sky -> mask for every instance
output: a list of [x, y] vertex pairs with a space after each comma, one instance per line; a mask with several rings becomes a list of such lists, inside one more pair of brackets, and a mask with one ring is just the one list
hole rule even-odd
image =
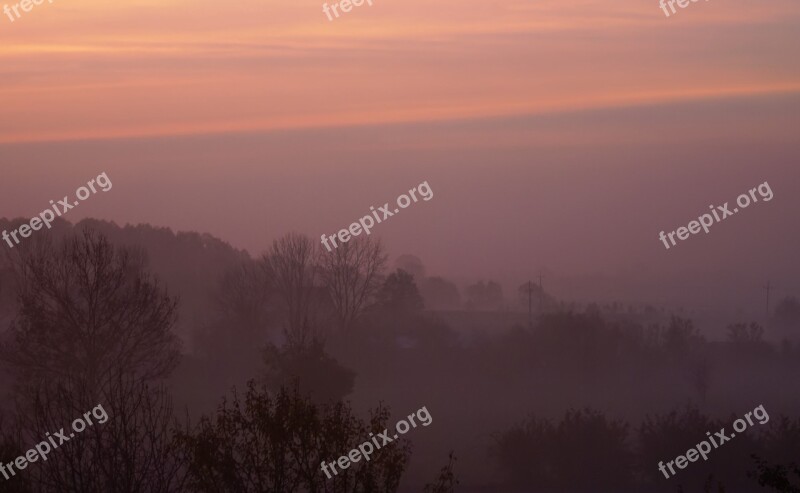
[[655, 1], [562, 0], [490, 2], [444, 0], [439, 2], [377, 0], [328, 22], [319, 1], [238, 1], [231, 4], [213, 1], [99, 1], [58, 0], [40, 5], [13, 22], [5, 16], [0, 24], [0, 55], [4, 102], [0, 133], [1, 142], [195, 134], [199, 133], [470, 118], [739, 95], [798, 91], [797, 30], [800, 7], [794, 0], [697, 2], [667, 18]]
[[[70, 212], [69, 220], [88, 217], [208, 232], [256, 254], [289, 230], [315, 237], [335, 232], [427, 179], [436, 197], [410, 207], [375, 230], [393, 254], [414, 253], [422, 257], [429, 271], [461, 280], [496, 277], [511, 286], [546, 270], [552, 287], [563, 297], [628, 298], [679, 304], [702, 298], [760, 308], [760, 284], [768, 279], [794, 290], [800, 237], [796, 231], [800, 106], [800, 4], [795, 0], [696, 2], [666, 18], [655, 0], [501, 2], [376, 0], [328, 22], [320, 1], [101, 1], [53, 0], [12, 21], [0, 16], [0, 170], [0, 216], [31, 216], [105, 170], [115, 186]], [[776, 196], [667, 251], [656, 237], [661, 230], [672, 230], [767, 180]]]

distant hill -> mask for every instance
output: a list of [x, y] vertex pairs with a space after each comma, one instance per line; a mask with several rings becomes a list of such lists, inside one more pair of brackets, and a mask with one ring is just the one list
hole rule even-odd
[[[174, 232], [169, 228], [154, 227], [146, 224], [119, 226], [113, 222], [90, 219], [85, 219], [73, 225], [67, 221], [59, 218], [54, 223], [50, 232], [56, 239], [72, 232], [90, 228], [105, 235], [113, 244], [141, 248], [147, 253], [148, 269], [168, 289], [169, 293], [180, 297], [180, 316], [176, 332], [187, 341], [190, 329], [200, 324], [210, 316], [213, 308], [209, 295], [223, 272], [250, 257], [246, 251], [235, 249], [227, 243], [209, 234], [193, 232]], [[0, 276], [0, 328], [4, 329], [10, 317], [15, 296], [13, 282], [5, 273], [8, 267], [1, 267]], [[23, 218], [8, 219], [0, 217], [0, 231], [14, 229], [27, 220]], [[8, 245], [4, 241], [0, 245], [4, 250], [9, 250]], [[24, 241], [14, 248], [24, 248]]]

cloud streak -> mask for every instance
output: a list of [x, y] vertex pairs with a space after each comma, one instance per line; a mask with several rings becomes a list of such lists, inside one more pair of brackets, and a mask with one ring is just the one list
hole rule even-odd
[[0, 142], [148, 136], [470, 118], [641, 104], [724, 95], [796, 92], [800, 86], [800, 73], [794, 58], [800, 37], [796, 30], [800, 6], [784, 0], [756, 6], [742, 0], [700, 3], [666, 20], [656, 6], [632, 0], [522, 3], [491, 5], [473, 0], [440, 2], [378, 0], [375, 5], [328, 23], [318, 2], [242, 1], [234, 7], [208, 1], [138, 1], [121, 6], [92, 0], [54, 2], [14, 23], [4, 23], [0, 35], [0, 76], [4, 81], [4, 118], [0, 125]]

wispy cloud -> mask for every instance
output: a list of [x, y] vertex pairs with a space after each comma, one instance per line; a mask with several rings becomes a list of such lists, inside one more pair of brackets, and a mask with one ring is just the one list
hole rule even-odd
[[132, 1], [123, 5], [93, 0], [59, 0], [39, 6], [13, 24], [3, 18], [0, 29], [0, 71], [5, 99], [0, 141], [39, 140], [193, 133], [464, 118], [634, 104], [729, 94], [798, 91], [800, 72], [795, 61], [800, 36], [794, 27], [800, 18], [800, 4], [783, 0], [757, 5], [741, 0], [700, 2], [666, 20], [655, 2], [578, 0], [500, 3], [446, 0], [433, 4], [419, 0], [377, 0], [372, 7], [361, 7], [330, 23], [322, 13], [320, 0], [288, 2], [246, 0], [232, 4], [208, 1]]

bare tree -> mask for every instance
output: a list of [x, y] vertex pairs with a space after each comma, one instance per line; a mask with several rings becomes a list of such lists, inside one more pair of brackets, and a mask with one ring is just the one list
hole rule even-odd
[[339, 329], [347, 329], [351, 327], [380, 288], [387, 257], [380, 241], [369, 237], [363, 238], [354, 238], [330, 252], [320, 252], [321, 275], [335, 309]]
[[[96, 402], [91, 404], [79, 391], [79, 387], [65, 382], [54, 384], [43, 381], [33, 395], [33, 406], [20, 416], [20, 423], [28, 432], [30, 444], [45, 439], [46, 434], [63, 429], [70, 435], [69, 443], [50, 451], [46, 464], [27, 473], [36, 490], [83, 493], [170, 493], [183, 491], [185, 464], [183, 453], [173, 440], [173, 432], [180, 427], [174, 417], [171, 399], [163, 387], [152, 388], [145, 382], [128, 373], [120, 372], [103, 391]], [[91, 422], [81, 433], [70, 434], [72, 421], [78, 418]]]
[[36, 491], [139, 493], [168, 493], [179, 490], [181, 463], [174, 454], [170, 439], [174, 423], [171, 402], [165, 390], [149, 388], [149, 382], [167, 376], [177, 364], [179, 355], [178, 340], [171, 332], [176, 320], [177, 301], [166, 293], [144, 270], [145, 261], [142, 253], [112, 246], [105, 237], [89, 230], [55, 245], [48, 236], [30, 243], [12, 258], [18, 291], [18, 313], [11, 328], [11, 340], [3, 347], [2, 356], [17, 376], [16, 399], [17, 403], [16, 424], [28, 444], [39, 442], [49, 433], [70, 428], [70, 423], [102, 405], [109, 415], [107, 421], [90, 426], [70, 439], [69, 444], [52, 451], [45, 466], [28, 473]]
[[19, 313], [11, 328], [12, 340], [3, 348], [2, 357], [22, 379], [27, 381], [65, 378], [76, 379], [95, 393], [109, 384], [111, 379], [123, 369], [145, 379], [163, 378], [177, 366], [179, 354], [178, 339], [170, 332], [176, 321], [177, 300], [171, 297], [145, 272], [143, 256], [129, 250], [116, 248], [104, 237], [88, 231], [65, 240], [62, 245], [56, 246], [49, 240], [31, 244], [31, 248], [20, 252], [14, 263], [18, 284]]
[[272, 279], [272, 286], [285, 307], [286, 323], [284, 329], [289, 343], [302, 346], [310, 343], [316, 336], [318, 329], [317, 317], [320, 300], [317, 279], [318, 269], [315, 263], [315, 244], [306, 236], [295, 233], [291, 233], [274, 241], [269, 251], [262, 256], [262, 264], [268, 277]]

